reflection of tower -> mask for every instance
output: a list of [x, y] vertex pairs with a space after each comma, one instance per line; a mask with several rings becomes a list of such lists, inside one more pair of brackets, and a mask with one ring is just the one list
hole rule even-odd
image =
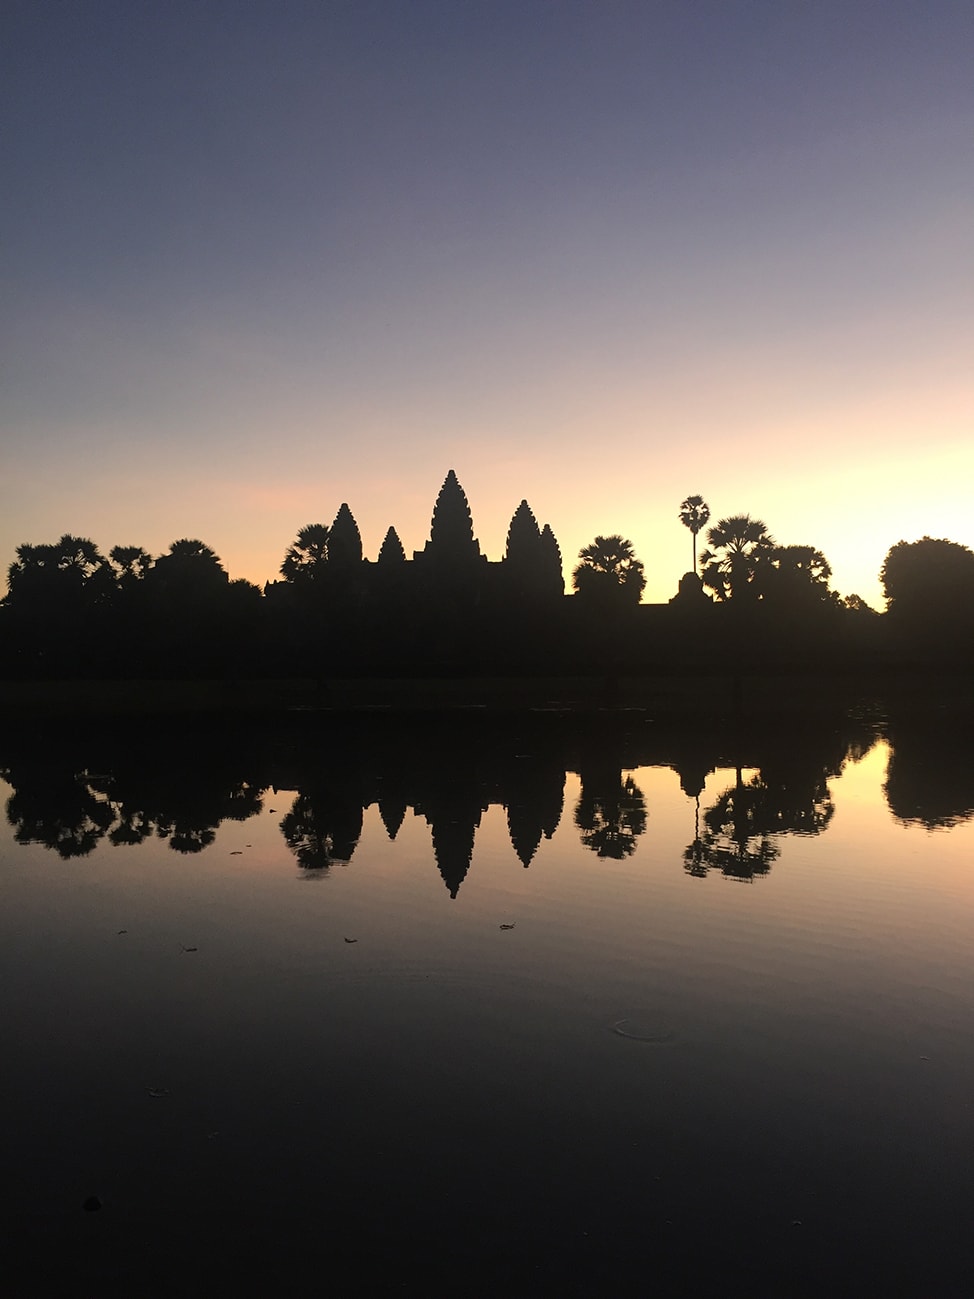
[[391, 841], [395, 840], [404, 820], [407, 809], [405, 799], [385, 796], [379, 799], [379, 808], [380, 816], [388, 836]]
[[507, 800], [507, 820], [512, 846], [523, 866], [528, 867], [536, 852], [543, 834], [549, 840], [553, 835], [561, 818], [564, 794], [564, 771], [562, 767], [546, 766], [525, 758], [519, 760], [514, 770], [513, 789]]
[[424, 815], [431, 828], [434, 857], [440, 874], [448, 888], [451, 898], [455, 898], [471, 864], [476, 830], [479, 826], [483, 808], [476, 794], [468, 790], [449, 789], [441, 777], [430, 799], [416, 805], [416, 811]]

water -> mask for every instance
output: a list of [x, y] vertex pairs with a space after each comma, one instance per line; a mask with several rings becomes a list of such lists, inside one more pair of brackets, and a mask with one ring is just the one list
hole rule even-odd
[[801, 721], [657, 723], [643, 714], [385, 719], [294, 717], [283, 723], [178, 723], [20, 730], [0, 742], [8, 811], [0, 857], [5, 1139], [4, 1268], [21, 1293], [201, 1294], [246, 1281], [259, 1292], [546, 1294], [966, 1294], [974, 1284], [971, 1081], [974, 1076], [974, 765], [969, 730], [943, 717], [862, 711]]

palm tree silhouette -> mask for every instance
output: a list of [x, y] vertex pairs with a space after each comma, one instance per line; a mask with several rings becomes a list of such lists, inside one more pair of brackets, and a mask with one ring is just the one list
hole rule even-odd
[[580, 562], [573, 571], [573, 585], [580, 596], [602, 600], [622, 598], [624, 602], [638, 603], [646, 582], [643, 563], [637, 559], [631, 542], [616, 534], [608, 537], [596, 536], [594, 541], [579, 552]]
[[140, 546], [114, 546], [110, 552], [109, 557], [119, 586], [128, 587], [141, 581], [152, 566], [153, 562], [152, 557]]
[[700, 495], [694, 495], [688, 497], [682, 502], [678, 516], [682, 524], [690, 530], [692, 535], [693, 561], [693, 573], [697, 571], [696, 537], [698, 533], [708, 522], [710, 515], [709, 507]]
[[747, 515], [724, 518], [707, 532], [708, 548], [700, 556], [703, 584], [713, 590], [720, 600], [738, 599], [747, 593], [757, 596], [758, 590], [754, 581], [760, 574], [762, 563], [770, 557], [775, 544], [764, 523]]
[[325, 525], [319, 523], [306, 525], [298, 532], [296, 540], [288, 549], [279, 571], [284, 579], [291, 582], [298, 581], [313, 580], [320, 574], [329, 557], [330, 529]]

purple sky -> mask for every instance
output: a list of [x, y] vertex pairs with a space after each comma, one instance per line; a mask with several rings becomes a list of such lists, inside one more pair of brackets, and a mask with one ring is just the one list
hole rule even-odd
[[390, 3], [60, 3], [7, 3], [0, 66], [3, 124], [0, 563], [6, 568], [18, 543], [50, 541], [67, 531], [159, 552], [183, 535], [212, 544], [234, 576], [271, 579], [297, 529], [350, 503], [372, 557], [391, 522], [409, 550], [422, 546], [438, 485], [452, 466], [467, 490], [483, 549], [499, 559], [511, 514], [523, 495], [559, 537], [567, 567], [597, 532], [623, 532], [647, 565], [647, 600], [667, 599], [690, 560], [689, 537], [675, 519], [684, 495], [703, 493], [716, 518], [745, 511], [764, 519], [778, 541], [819, 545], [832, 563], [836, 588], [881, 603], [876, 574], [891, 543], [929, 533], [974, 545], [972, 382], [974, 11], [968, 2], [735, 3], [731, 0]]

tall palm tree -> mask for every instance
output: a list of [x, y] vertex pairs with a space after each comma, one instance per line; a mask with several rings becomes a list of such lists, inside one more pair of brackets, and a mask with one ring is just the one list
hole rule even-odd
[[763, 563], [769, 559], [775, 544], [764, 523], [747, 515], [729, 517], [721, 520], [707, 532], [708, 547], [700, 556], [703, 584], [713, 590], [720, 600], [738, 599], [747, 594], [758, 595], [754, 580], [759, 574]]
[[701, 496], [694, 495], [688, 497], [682, 502], [678, 516], [682, 524], [690, 530], [692, 535], [693, 561], [693, 573], [697, 571], [696, 539], [698, 532], [708, 523], [710, 516], [709, 507]]

